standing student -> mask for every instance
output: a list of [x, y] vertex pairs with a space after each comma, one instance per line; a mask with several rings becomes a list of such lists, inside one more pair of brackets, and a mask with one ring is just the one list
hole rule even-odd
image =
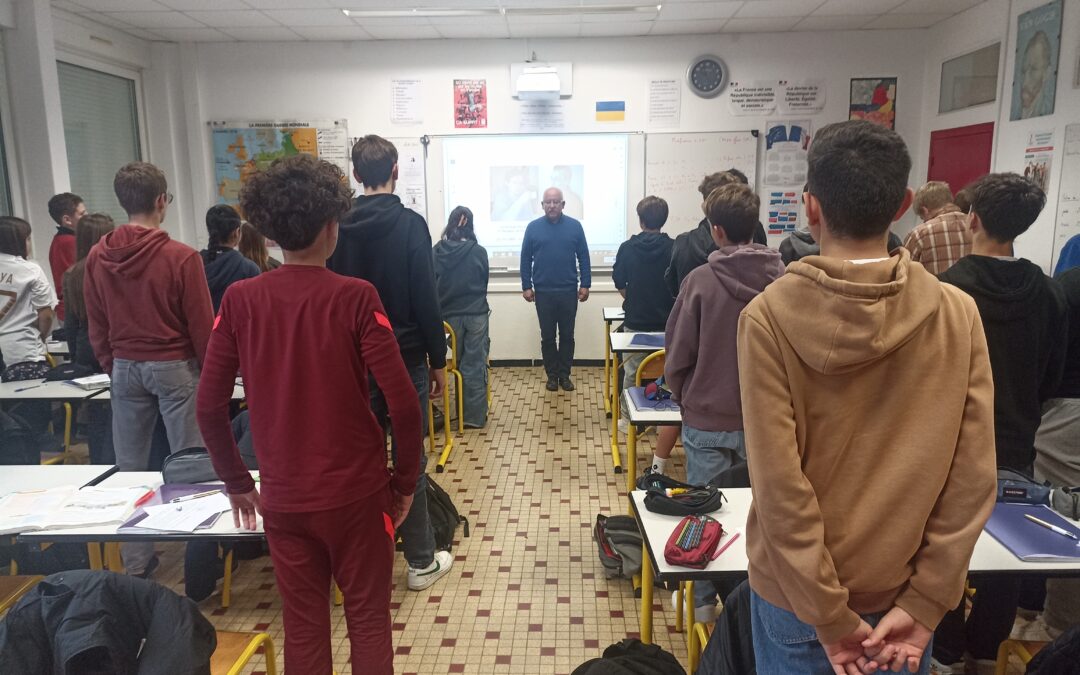
[[923, 222], [909, 232], [902, 245], [910, 251], [913, 261], [920, 262], [933, 274], [941, 274], [971, 251], [971, 234], [967, 224], [967, 214], [962, 212], [954, 203], [948, 184], [941, 181], [931, 181], [924, 185], [915, 193], [914, 209]]
[[[682, 412], [682, 440], [687, 462], [687, 482], [697, 485], [709, 483], [717, 474], [746, 459], [736, 337], [738, 317], [748, 303], [785, 272], [778, 251], [751, 242], [760, 207], [759, 199], [748, 186], [734, 182], [716, 189], [707, 197], [705, 209], [717, 250], [709, 255], [708, 263], [688, 273], [666, 326], [665, 380]], [[718, 598], [715, 584], [703, 582], [695, 584], [695, 612], [701, 621], [713, 621]]]
[[[619, 247], [614, 264], [612, 276], [615, 287], [623, 298], [624, 329], [637, 332], [664, 331], [674, 300], [664, 280], [665, 271], [670, 260], [673, 240], [660, 230], [667, 221], [669, 211], [666, 200], [650, 195], [641, 200], [636, 207], [641, 232], [631, 237]], [[624, 363], [623, 387], [633, 386], [637, 369], [646, 354], [635, 354], [628, 357]]]
[[81, 218], [86, 214], [87, 210], [82, 198], [72, 193], [62, 193], [53, 196], [48, 203], [48, 209], [51, 217], [57, 225], [57, 230], [50, 245], [49, 262], [52, 272], [54, 287], [57, 293], [59, 301], [56, 308], [56, 317], [62, 321], [65, 317], [65, 306], [62, 285], [63, 274], [74, 264], [76, 257], [75, 229]]
[[[215, 470], [226, 484], [237, 528], [255, 529], [257, 513], [262, 515], [283, 607], [286, 672], [328, 675], [333, 667], [328, 589], [332, 578], [343, 591], [352, 662], [377, 675], [392, 675], [390, 601], [395, 527], [401, 524], [412, 503], [423, 443], [417, 399], [378, 294], [370, 283], [331, 273], [324, 265], [337, 243], [338, 219], [350, 209], [350, 191], [341, 171], [328, 162], [303, 154], [275, 161], [270, 168], [251, 177], [241, 191], [241, 205], [253, 224], [280, 244], [285, 252], [285, 266], [261, 276], [234, 284], [225, 295], [207, 351], [198, 397], [198, 417]], [[261, 491], [257, 489], [233, 437], [228, 405], [238, 369], [249, 384], [250, 423], [260, 471]], [[369, 374], [381, 385], [398, 445], [393, 472], [387, 471], [384, 434], [367, 401]], [[335, 367], [326, 369], [327, 355], [334, 359]], [[307, 403], [298, 417], [298, 400]]]
[[459, 205], [451, 213], [441, 239], [433, 249], [434, 269], [439, 302], [444, 319], [453, 329], [457, 338], [459, 366], [463, 382], [463, 425], [472, 428], [481, 428], [485, 425], [488, 411], [487, 395], [490, 311], [487, 300], [489, 264], [487, 251], [476, 241], [472, 210]]
[[546, 390], [555, 391], [561, 386], [564, 391], [573, 391], [575, 387], [570, 377], [575, 348], [575, 328], [577, 304], [588, 300], [591, 284], [591, 265], [586, 238], [580, 221], [563, 213], [565, 204], [562, 192], [553, 186], [544, 192], [542, 205], [545, 215], [529, 223], [523, 239], [520, 257], [520, 270], [523, 298], [529, 303], [535, 302], [541, 335], [542, 358], [547, 379]]
[[[114, 220], [106, 214], [88, 214], [80, 220], [76, 228], [76, 262], [63, 274], [63, 288], [68, 301], [67, 310], [63, 325], [67, 336], [70, 361], [94, 373], [102, 373], [103, 369], [96, 359], [90, 342], [88, 321], [84, 299], [84, 285], [86, 258], [94, 245], [103, 237], [115, 229]], [[84, 404], [88, 421], [88, 445], [91, 464], [115, 465], [115, 454], [112, 437], [112, 419], [110, 403], [90, 401]]]
[[[103, 370], [111, 375], [111, 402], [113, 414], [113, 439], [118, 467], [124, 471], [147, 471], [152, 440], [159, 412], [164, 421], [171, 451], [204, 446], [195, 417], [195, 392], [213, 320], [213, 310], [201, 259], [195, 250], [170, 238], [161, 226], [172, 198], [163, 172], [151, 163], [133, 162], [119, 169], [114, 180], [114, 190], [130, 221], [104, 236], [85, 258], [84, 293], [91, 346]], [[126, 544], [122, 550], [125, 567], [130, 574], [147, 576], [158, 564], [151, 544]]]
[[200, 252], [204, 266], [214, 311], [217, 312], [226, 289], [235, 282], [256, 276], [262, 271], [255, 263], [242, 255], [236, 250], [241, 234], [241, 218], [233, 207], [223, 204], [211, 206], [206, 215], [206, 225], [209, 237], [208, 247]]
[[[428, 400], [440, 397], [445, 386], [446, 342], [434, 279], [431, 238], [424, 217], [402, 205], [400, 198], [393, 194], [398, 175], [398, 153], [393, 144], [379, 136], [367, 135], [358, 140], [352, 151], [354, 177], [363, 185], [364, 194], [356, 198], [350, 211], [341, 220], [338, 244], [327, 264], [333, 272], [366, 280], [376, 288], [396, 337], [401, 354], [415, 389], [421, 409], [420, 432], [427, 428]], [[407, 585], [411, 591], [428, 588], [450, 571], [454, 558], [449, 551], [437, 551], [427, 506], [426, 454], [422, 453], [413, 506], [399, 530], [408, 567]], [[370, 382], [371, 407], [385, 426], [389, 410], [385, 394], [377, 381]], [[395, 436], [391, 451], [396, 455], [399, 439]]]
[[[5, 382], [35, 380], [43, 377], [49, 368], [46, 358], [45, 340], [52, 326], [57, 298], [42, 269], [35, 261], [28, 260], [31, 231], [30, 225], [22, 219], [6, 216], [0, 218], [0, 355], [5, 366], [0, 379]], [[23, 401], [10, 406], [9, 411], [21, 415], [36, 435], [44, 433], [48, 425], [51, 405], [46, 401]], [[35, 456], [21, 457], [0, 457], [1, 463], [39, 463], [35, 448]]]
[[[1016, 174], [1000, 173], [983, 177], [974, 187], [969, 225], [972, 235], [972, 252], [940, 276], [941, 280], [967, 292], [977, 303], [988, 343], [994, 383], [994, 431], [998, 465], [1031, 474], [1036, 455], [1034, 445], [1041, 418], [1041, 405], [1057, 393], [1066, 360], [1068, 307], [1061, 286], [1030, 261], [1015, 258], [1013, 242], [1033, 224], [1045, 205], [1045, 195], [1039, 185]], [[958, 664], [967, 657], [980, 672], [991, 672], [1000, 642], [1008, 638], [1015, 619], [1020, 590], [1019, 577], [993, 576], [974, 580], [976, 594], [965, 626], [963, 602], [942, 624], [935, 637], [934, 657], [942, 665]]]
[[241, 221], [240, 236], [237, 247], [241, 255], [255, 263], [261, 272], [266, 272], [281, 266], [281, 262], [270, 256], [268, 250], [265, 237], [261, 234], [249, 223]]
[[979, 312], [969, 296], [939, 281], [921, 266], [911, 263], [907, 249], [887, 250], [887, 228], [905, 213], [913, 196], [907, 185], [911, 162], [903, 141], [897, 133], [862, 120], [825, 126], [810, 147], [806, 217], [822, 254], [789, 264], [786, 274], [753, 299], [740, 316], [737, 342], [745, 438], [753, 495], [746, 531], [754, 649], [758, 673], [866, 673], [880, 664], [928, 673], [931, 633], [944, 613], [961, 599], [969, 556], [993, 505], [995, 489], [992, 425], [993, 382]]

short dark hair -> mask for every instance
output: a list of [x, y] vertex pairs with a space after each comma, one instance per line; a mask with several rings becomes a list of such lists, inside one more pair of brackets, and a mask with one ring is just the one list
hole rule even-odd
[[394, 144], [377, 135], [367, 135], [357, 140], [352, 149], [352, 164], [358, 180], [367, 187], [374, 188], [384, 185], [391, 179], [393, 168], [398, 160], [398, 153]]
[[993, 173], [985, 176], [977, 181], [973, 187], [971, 209], [979, 218], [984, 229], [991, 238], [1000, 243], [1010, 242], [1025, 232], [1035, 221], [1045, 206], [1046, 196], [1043, 190], [1033, 181], [1015, 173]]
[[20, 218], [9, 216], [0, 216], [0, 253], [26, 258], [28, 254], [27, 241], [31, 233], [31, 228], [28, 222]]
[[241, 218], [232, 206], [225, 204], [213, 205], [207, 212], [205, 220], [209, 238], [209, 247], [219, 247], [224, 245], [229, 238], [241, 225]]
[[836, 237], [857, 240], [873, 239], [886, 232], [904, 201], [911, 162], [905, 143], [896, 132], [867, 121], [858, 120], [830, 124], [821, 129], [810, 147], [808, 155], [808, 191], [819, 201], [828, 230]]
[[729, 168], [726, 173], [730, 174], [736, 178], [743, 184], [749, 185], [749, 181], [747, 175], [739, 169], [735, 168]]
[[129, 215], [150, 213], [154, 211], [157, 198], [168, 191], [168, 185], [164, 174], [159, 168], [152, 164], [144, 162], [132, 162], [122, 167], [116, 174], [114, 180], [114, 191], [121, 206]]
[[706, 175], [703, 179], [698, 188], [703, 200], [706, 200], [713, 190], [724, 185], [738, 183], [742, 183], [737, 176], [728, 171], [724, 171]]
[[79, 205], [85, 201], [79, 196], [69, 192], [65, 192], [53, 196], [48, 203], [48, 208], [51, 218], [55, 221], [57, 225], [61, 225], [63, 216], [73, 217]]
[[341, 169], [335, 165], [307, 154], [299, 154], [273, 161], [269, 168], [254, 175], [243, 186], [240, 193], [240, 206], [250, 223], [263, 235], [275, 241], [285, 250], [301, 250], [311, 245], [322, 228], [332, 221], [336, 221], [350, 209], [352, 192]]
[[758, 221], [760, 201], [758, 197], [748, 185], [740, 183], [731, 183], [717, 188], [707, 197], [705, 204], [706, 215], [711, 225], [723, 229], [727, 238], [736, 245], [751, 242]]
[[646, 229], [653, 230], [657, 230], [661, 229], [668, 219], [669, 213], [669, 208], [667, 202], [663, 199], [656, 196], [650, 195], [641, 200], [637, 205], [636, 210], [638, 216], [642, 224]]
[[452, 210], [448, 218], [447, 225], [442, 234], [442, 239], [446, 240], [461, 241], [465, 240], [472, 241], [477, 241], [474, 229], [474, 219], [472, 211], [467, 207], [459, 205]]
[[977, 181], [974, 181], [957, 192], [954, 197], [953, 202], [961, 212], [966, 213], [970, 211], [972, 198]]
[[80, 261], [86, 257], [93, 246], [106, 234], [115, 228], [114, 220], [108, 214], [100, 213], [86, 214], [80, 221], [75, 231], [76, 243], [76, 260]]

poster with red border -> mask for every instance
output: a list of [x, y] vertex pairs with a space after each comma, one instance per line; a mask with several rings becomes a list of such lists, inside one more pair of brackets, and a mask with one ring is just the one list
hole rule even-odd
[[487, 104], [486, 79], [454, 79], [454, 122], [455, 128], [487, 128]]

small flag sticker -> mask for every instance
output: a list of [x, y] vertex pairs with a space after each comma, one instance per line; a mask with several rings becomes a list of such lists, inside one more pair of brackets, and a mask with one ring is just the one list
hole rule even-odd
[[625, 121], [625, 101], [597, 101], [595, 107], [596, 121], [601, 122]]

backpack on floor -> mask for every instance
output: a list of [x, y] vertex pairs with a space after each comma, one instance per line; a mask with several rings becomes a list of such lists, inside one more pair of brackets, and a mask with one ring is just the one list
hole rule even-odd
[[643, 540], [636, 522], [632, 517], [623, 515], [609, 516], [597, 514], [593, 535], [598, 547], [599, 558], [606, 578], [631, 578], [641, 572]]
[[686, 672], [674, 656], [658, 646], [645, 644], [638, 639], [628, 638], [605, 649], [602, 658], [591, 659], [575, 669], [571, 675], [686, 675]]
[[460, 515], [449, 495], [428, 475], [427, 480], [427, 505], [430, 521], [433, 529], [436, 547], [439, 550], [452, 551], [454, 533], [459, 525], [464, 525], [464, 537], [470, 537], [470, 529], [468, 519]]

